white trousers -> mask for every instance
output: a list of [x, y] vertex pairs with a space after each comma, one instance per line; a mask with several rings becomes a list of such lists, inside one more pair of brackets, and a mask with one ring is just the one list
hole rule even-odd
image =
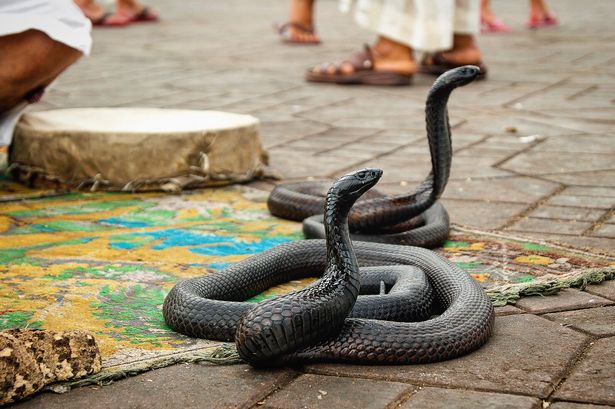
[[480, 26], [480, 9], [478, 0], [338, 0], [342, 12], [354, 11], [355, 20], [359, 26], [375, 32], [380, 35], [422, 51], [432, 51], [447, 50], [452, 48], [453, 34], [478, 34]]

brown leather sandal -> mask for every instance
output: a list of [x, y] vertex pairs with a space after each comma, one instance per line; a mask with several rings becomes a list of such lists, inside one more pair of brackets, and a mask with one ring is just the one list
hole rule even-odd
[[[424, 53], [418, 72], [434, 75], [440, 75], [447, 71], [468, 64], [457, 64], [446, 60], [442, 52], [438, 52], [434, 53]], [[488, 71], [486, 66], [480, 61], [477, 63], [471, 64], [480, 68], [480, 72], [477, 78], [477, 80], [485, 79]]]
[[296, 37], [290, 34], [289, 28], [292, 28], [299, 32], [303, 34], [309, 34], [316, 35], [313, 27], [309, 27], [299, 23], [291, 22], [287, 22], [283, 24], [275, 24], [274, 29], [281, 38], [283, 42], [293, 44], [297, 44], [316, 45], [321, 43], [320, 39], [311, 40], [303, 41], [305, 40], [300, 40]]
[[[411, 84], [412, 74], [407, 74], [390, 71], [376, 71], [374, 68], [374, 61], [371, 49], [366, 44], [363, 51], [353, 54], [348, 59], [338, 63], [333, 64], [322, 64], [314, 67], [308, 70], [305, 75], [306, 81], [331, 83], [348, 85], [352, 84], [396, 86], [407, 85]], [[352, 67], [352, 72], [344, 72], [341, 67], [345, 64], [350, 64]], [[328, 71], [331, 67], [335, 68], [334, 72]]]

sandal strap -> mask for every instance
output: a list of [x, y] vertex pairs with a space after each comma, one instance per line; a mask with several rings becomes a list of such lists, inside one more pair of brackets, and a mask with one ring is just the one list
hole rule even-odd
[[294, 28], [298, 30], [303, 32], [312, 34], [315, 32], [315, 28], [304, 25], [304, 24], [289, 21], [277, 26], [276, 25], [277, 30], [280, 35], [285, 35], [288, 31], [289, 28]]
[[368, 44], [364, 44], [364, 49], [351, 55], [348, 59], [339, 64], [348, 63], [353, 67], [354, 72], [369, 70], [373, 70], [374, 66], [374, 62], [373, 55], [372, 51]]

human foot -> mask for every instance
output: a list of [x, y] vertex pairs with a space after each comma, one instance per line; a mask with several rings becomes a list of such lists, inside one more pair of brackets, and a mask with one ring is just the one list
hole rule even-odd
[[141, 4], [134, 0], [118, 0], [115, 16], [122, 17], [127, 19], [131, 22], [154, 22], [159, 20], [159, 16], [157, 12], [148, 7]]
[[421, 62], [421, 66], [420, 71], [427, 74], [440, 75], [453, 68], [465, 65], [474, 65], [479, 67], [481, 71], [477, 79], [484, 79], [487, 73], [487, 68], [482, 62], [482, 58], [481, 53], [474, 40], [473, 36], [469, 35], [454, 35], [453, 49], [443, 52], [429, 53], [425, 53]]
[[537, 29], [539, 28], [558, 24], [558, 21], [555, 15], [549, 11], [547, 6], [544, 0], [531, 0], [530, 5], [530, 12], [528, 20], [526, 24], [527, 28], [532, 29]]
[[511, 31], [510, 27], [503, 22], [502, 20], [497, 17], [492, 15], [488, 18], [483, 16], [481, 18], [481, 33], [507, 33]]
[[313, 17], [314, 17], [314, 0], [291, 0], [289, 14], [288, 22], [277, 27], [277, 31], [285, 42], [301, 44], [320, 44], [320, 37], [315, 33]]
[[489, 0], [482, 0], [480, 13], [481, 17], [481, 33], [503, 33], [511, 31], [509, 27], [500, 19], [494, 14], [490, 7]]
[[75, 0], [75, 2], [81, 10], [86, 17], [91, 20], [94, 25], [96, 21], [100, 21], [105, 18], [106, 15], [109, 15], [104, 8], [94, 1], [92, 0]]
[[315, 32], [313, 27], [293, 22], [288, 22], [281, 25], [273, 26], [284, 42], [296, 44], [320, 44], [320, 38]]
[[559, 23], [557, 17], [553, 14], [549, 12], [541, 16], [537, 16], [531, 15], [525, 26], [529, 29], [536, 29], [544, 27], [556, 25]]
[[336, 63], [327, 63], [318, 65], [306, 71], [306, 80], [314, 82], [325, 82], [341, 84], [392, 85], [409, 85], [412, 77], [417, 72], [417, 67], [412, 55], [411, 49], [398, 43], [389, 44], [390, 40], [380, 38], [373, 47], [365, 46], [363, 51], [354, 53], [346, 60]]

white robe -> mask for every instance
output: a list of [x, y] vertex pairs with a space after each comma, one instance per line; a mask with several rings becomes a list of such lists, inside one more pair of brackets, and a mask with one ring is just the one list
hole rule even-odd
[[357, 24], [380, 35], [422, 51], [438, 51], [452, 48], [453, 34], [478, 34], [480, 26], [480, 9], [478, 0], [339, 0], [340, 10], [347, 13], [354, 9], [354, 17]]

